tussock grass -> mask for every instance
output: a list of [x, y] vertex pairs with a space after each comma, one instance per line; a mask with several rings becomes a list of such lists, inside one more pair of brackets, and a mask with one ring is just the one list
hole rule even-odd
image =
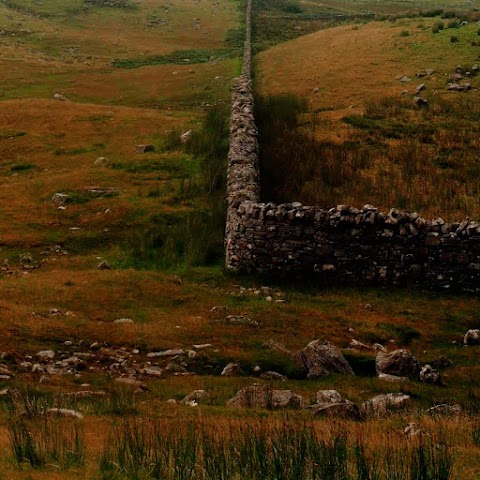
[[347, 433], [341, 429], [341, 425], [329, 424], [326, 429], [318, 427], [312, 422], [304, 423], [290, 419], [281, 423], [247, 420], [243, 426], [232, 422], [225, 424], [221, 434], [206, 422], [176, 424], [174, 432], [171, 425], [162, 421], [144, 422], [129, 420], [114, 426], [100, 461], [101, 478], [183, 479], [226, 480], [241, 478], [275, 480], [403, 480], [447, 480], [452, 478], [453, 455], [450, 447], [438, 439], [425, 437], [397, 442], [388, 436], [383, 438], [384, 444], [382, 449], [373, 451], [367, 438], [360, 436], [349, 438]]

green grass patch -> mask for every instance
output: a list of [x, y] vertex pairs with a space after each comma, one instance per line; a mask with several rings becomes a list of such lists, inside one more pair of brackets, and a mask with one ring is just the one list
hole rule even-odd
[[25, 136], [26, 134], [27, 136], [27, 132], [19, 131], [17, 132], [0, 132], [0, 139], [11, 139]]
[[21, 172], [33, 170], [35, 167], [36, 169], [36, 165], [29, 163], [23, 163], [21, 164], [17, 164], [12, 166], [10, 169], [13, 172]]
[[105, 147], [105, 145], [103, 144], [96, 144], [90, 147], [82, 147], [67, 149], [59, 148], [61, 149], [55, 149], [54, 151], [54, 155], [56, 156], [71, 155], [79, 155], [98, 151]]
[[200, 64], [215, 60], [231, 58], [233, 50], [231, 49], [219, 49], [215, 50], [207, 49], [194, 49], [190, 50], [181, 50], [164, 55], [132, 59], [117, 59], [112, 62], [112, 66], [119, 68], [130, 69], [148, 66], [171, 64], [180, 65]]
[[137, 174], [145, 174], [159, 172], [167, 173], [169, 178], [187, 178], [192, 175], [195, 175], [198, 171], [198, 165], [189, 157], [180, 157], [182, 158], [166, 159], [162, 159], [138, 162], [119, 162], [111, 164], [111, 168], [118, 170], [122, 170], [128, 173]]

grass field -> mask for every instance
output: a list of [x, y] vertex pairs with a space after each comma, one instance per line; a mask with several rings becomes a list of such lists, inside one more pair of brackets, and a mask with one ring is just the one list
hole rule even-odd
[[[371, 22], [364, 25], [350, 25], [328, 29], [281, 44], [258, 55], [258, 90], [263, 96], [293, 94], [307, 102], [307, 111], [299, 121], [299, 127], [310, 140], [306, 148], [313, 152], [311, 160], [299, 160], [299, 179], [293, 180], [287, 173], [288, 181], [297, 184], [291, 193], [279, 193], [279, 201], [294, 200], [326, 206], [345, 202], [359, 206], [369, 202], [385, 209], [394, 206], [430, 217], [440, 216], [456, 220], [466, 217], [477, 218], [480, 214], [477, 194], [475, 145], [477, 136], [476, 108], [478, 78], [464, 75], [478, 62], [477, 23], [447, 28], [448, 20], [417, 18], [409, 18], [388, 22]], [[464, 93], [448, 91], [446, 86], [457, 70], [463, 72], [463, 82], [469, 82], [473, 90]], [[422, 92], [417, 94], [430, 103], [427, 108], [419, 108], [414, 102], [415, 91], [421, 84]], [[440, 22], [446, 27], [435, 34], [431, 28]], [[340, 164], [334, 159], [339, 156], [346, 159]]]
[[[450, 479], [475, 480], [480, 473], [478, 407], [478, 347], [462, 347], [463, 336], [469, 328], [479, 328], [480, 301], [473, 297], [407, 290], [355, 289], [296, 282], [282, 284], [252, 277], [232, 277], [223, 272], [223, 180], [227, 143], [229, 82], [240, 70], [243, 6], [235, 0], [142, 1], [6, 0], [0, 4], [0, 344], [0, 368], [15, 371], [14, 379], [0, 378], [0, 479], [178, 479], [301, 478], [294, 465], [327, 465], [326, 456], [338, 458], [334, 473], [318, 470], [319, 479], [338, 478], [346, 468], [350, 479], [370, 478], [376, 457], [402, 463], [395, 478], [414, 478], [409, 470], [422, 455], [454, 460]], [[382, 97], [398, 99], [402, 89], [412, 90], [418, 79], [404, 86], [394, 78], [431, 67], [436, 73], [423, 80], [431, 105], [459, 94], [442, 94], [446, 76], [459, 64], [474, 64], [480, 50], [468, 42], [476, 38], [477, 25], [431, 32], [437, 18], [399, 18], [392, 22], [301, 20], [303, 27], [279, 34], [277, 27], [290, 19], [271, 20], [275, 16], [347, 12], [410, 15], [412, 6], [403, 2], [301, 2], [291, 5], [258, 5], [257, 46], [256, 86], [261, 95], [291, 92], [308, 99], [309, 111], [299, 118], [306, 132], [316, 111], [316, 140], [335, 143], [381, 137], [404, 121], [404, 115], [442, 130], [445, 119], [392, 102], [386, 120]], [[361, 402], [377, 394], [400, 390], [412, 396], [412, 409], [383, 419], [361, 422], [317, 418], [309, 411], [227, 410], [224, 403], [240, 389], [258, 382], [296, 392], [312, 403], [318, 390], [334, 388], [351, 401]], [[423, 364], [445, 354], [454, 364], [442, 372], [444, 387], [409, 380], [395, 386], [375, 378], [375, 352], [347, 349], [351, 340], [409, 348]], [[315, 338], [326, 339], [342, 349], [358, 375], [302, 380], [288, 355], [275, 353], [261, 346], [272, 337], [294, 352]], [[476, 157], [463, 155], [465, 138], [474, 152], [478, 145], [477, 108], [466, 120], [464, 135], [450, 141], [460, 183]], [[463, 405], [460, 417], [429, 417], [424, 410], [441, 403]], [[174, 403], [196, 388], [210, 392], [210, 404], [195, 407]], [[376, 199], [354, 197], [348, 184], [320, 199], [327, 202], [346, 197], [351, 203]], [[402, 433], [409, 422], [417, 421], [426, 432], [421, 447]], [[47, 417], [46, 408], [75, 408], [85, 419]], [[176, 348], [186, 351], [175, 360], [151, 357], [147, 353]], [[287, 375], [287, 381], [259, 379], [255, 366]], [[229, 362], [238, 362], [244, 374], [230, 378], [218, 375]], [[113, 379], [134, 376], [149, 389], [123, 386]], [[419, 8], [450, 7], [470, 9], [467, 5], [424, 2]], [[315, 202], [315, 187], [305, 182], [304, 197]], [[52, 349], [56, 358], [47, 364], [37, 352]], [[378, 196], [378, 206], [393, 206], [397, 198]], [[426, 205], [421, 212], [444, 214], [445, 207]], [[471, 193], [467, 213], [478, 211], [476, 196]], [[139, 154], [137, 145], [152, 144], [156, 150]], [[178, 137], [191, 129], [191, 140], [183, 145]], [[384, 446], [393, 445], [398, 457], [389, 457]], [[260, 27], [272, 21], [272, 30], [265, 36]], [[94, 392], [85, 398], [68, 395], [80, 391]], [[152, 469], [152, 458], [169, 471]], [[429, 471], [421, 479], [441, 478]], [[402, 139], [388, 138], [393, 149]], [[161, 378], [141, 372], [152, 368]], [[111, 269], [97, 268], [104, 259]], [[297, 40], [266, 47], [297, 36]], [[389, 466], [380, 462], [383, 477]], [[447, 115], [461, 117], [457, 109]], [[460, 210], [452, 203], [451, 215]]]

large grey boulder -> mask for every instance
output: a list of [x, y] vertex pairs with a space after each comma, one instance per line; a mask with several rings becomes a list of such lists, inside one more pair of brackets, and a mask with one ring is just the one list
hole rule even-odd
[[253, 384], [255, 385], [246, 387], [241, 390], [232, 398], [226, 403], [227, 407], [260, 408], [272, 409], [293, 408], [299, 409], [305, 407], [305, 401], [301, 396], [294, 393], [290, 390], [275, 390], [266, 385]]
[[308, 378], [323, 376], [333, 373], [337, 373], [350, 375], [354, 375], [353, 370], [339, 349], [327, 341], [314, 340], [308, 344], [305, 348], [295, 353], [293, 359], [296, 367], [307, 371]]
[[399, 349], [390, 353], [378, 352], [376, 359], [376, 368], [377, 374], [384, 374], [393, 375], [398, 377], [417, 378], [419, 373], [420, 366], [418, 362], [411, 352], [405, 349]]
[[363, 417], [381, 417], [391, 412], [406, 409], [411, 405], [411, 397], [408, 395], [400, 393], [389, 393], [376, 396], [364, 402], [360, 406], [360, 412]]

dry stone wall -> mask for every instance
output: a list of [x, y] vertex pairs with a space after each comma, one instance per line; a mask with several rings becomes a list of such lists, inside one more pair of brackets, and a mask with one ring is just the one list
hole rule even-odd
[[343, 204], [329, 210], [297, 203], [277, 204], [260, 202], [257, 134], [253, 112], [253, 93], [251, 81], [251, 1], [248, 1], [246, 22], [247, 32], [242, 75], [233, 82], [229, 161], [227, 187], [226, 268], [234, 272], [258, 273], [273, 276], [292, 276], [317, 275], [328, 283], [345, 284], [364, 284], [415, 285], [480, 293], [480, 224], [466, 220], [460, 223], [446, 223], [442, 219], [426, 220], [417, 215], [392, 209], [387, 214], [370, 205], [357, 209]]

